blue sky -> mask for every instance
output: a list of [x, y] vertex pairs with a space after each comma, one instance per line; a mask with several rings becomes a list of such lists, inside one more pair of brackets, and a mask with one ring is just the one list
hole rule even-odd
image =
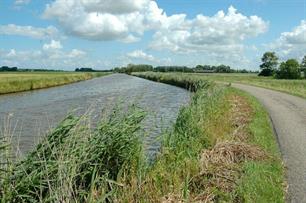
[[230, 65], [234, 68], [258, 69], [261, 55], [266, 51], [275, 51], [282, 61], [291, 58], [301, 59], [306, 53], [306, 0], [178, 0], [174, 1], [166, 0], [65, 0], [0, 0], [0, 65], [16, 66], [24, 68], [48, 68], [73, 70], [77, 67], [92, 67], [98, 69], [107, 69], [117, 66], [123, 66], [129, 63], [143, 63], [155, 65], [181, 65], [194, 66], [198, 64], [209, 64], [213, 65], [224, 64]]

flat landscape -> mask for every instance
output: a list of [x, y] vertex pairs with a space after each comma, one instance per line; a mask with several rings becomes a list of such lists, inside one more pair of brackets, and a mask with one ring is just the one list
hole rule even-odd
[[[259, 77], [258, 74], [252, 74], [240, 73], [241, 74], [232, 73], [229, 74], [225, 73], [176, 73], [173, 75], [173, 73], [166, 73], [163, 77], [165, 77], [169, 74], [176, 77], [183, 77], [187, 80], [193, 80], [191, 81], [200, 80], [207, 80], [216, 82], [235, 83], [247, 84], [255, 86], [262, 87], [270, 89], [284, 92], [290, 94], [301, 97], [306, 98], [306, 80], [278, 80], [271, 77]], [[161, 74], [159, 73], [145, 73], [150, 75]], [[137, 73], [134, 74], [137, 75]]]
[[184, 0], [58, 0], [20, 0], [0, 1], [0, 203], [306, 203], [306, 15], [306, 0], [220, 0], [216, 1]]

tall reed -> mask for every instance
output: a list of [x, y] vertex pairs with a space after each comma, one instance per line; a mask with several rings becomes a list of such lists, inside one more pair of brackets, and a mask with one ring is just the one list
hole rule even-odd
[[35, 150], [19, 163], [14, 164], [12, 173], [8, 173], [0, 188], [2, 202], [80, 202], [107, 201], [111, 200], [111, 195], [120, 185], [117, 181], [119, 177], [128, 176], [133, 165], [141, 163], [143, 159], [142, 152], [142, 141], [139, 134], [140, 124], [146, 114], [143, 111], [135, 106], [130, 106], [126, 112], [117, 108], [113, 109], [111, 113], [103, 118], [96, 128], [92, 129], [90, 124], [90, 120], [84, 117], [67, 116], [56, 129], [46, 136], [44, 140], [37, 146]]

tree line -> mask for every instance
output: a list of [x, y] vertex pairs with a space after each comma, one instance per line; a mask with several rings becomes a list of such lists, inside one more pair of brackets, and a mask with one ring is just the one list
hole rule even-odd
[[77, 68], [76, 67], [75, 72], [109, 72], [112, 70], [97, 70], [90, 68]]
[[1, 73], [2, 72], [6, 71], [4, 72], [16, 71], [19, 69], [17, 67], [13, 67], [3, 66], [1, 67], [0, 68]]
[[192, 68], [185, 66], [159, 66], [153, 67], [152, 65], [142, 64], [130, 64], [125, 67], [117, 67], [113, 69], [113, 72], [124, 73], [131, 74], [129, 73], [136, 72], [145, 72], [149, 71], [158, 72], [176, 72], [197, 73], [250, 73], [253, 71], [249, 71], [245, 69], [241, 70], [235, 70], [230, 67], [231, 66], [221, 65], [217, 66], [205, 65], [196, 65], [198, 66]]
[[64, 70], [60, 70], [46, 69], [21, 69], [17, 67], [2, 66], [1, 68], [0, 66], [0, 72], [61, 72]]
[[279, 64], [279, 59], [275, 52], [268, 52], [264, 53], [261, 59], [262, 63], [260, 66], [261, 71], [258, 76], [272, 76], [278, 79], [297, 79], [306, 78], [306, 55], [305, 55], [300, 63], [295, 59], [289, 59], [280, 63]]

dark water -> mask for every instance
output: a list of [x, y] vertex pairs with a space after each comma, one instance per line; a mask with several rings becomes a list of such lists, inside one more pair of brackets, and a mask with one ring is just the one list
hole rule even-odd
[[148, 133], [144, 140], [145, 146], [149, 155], [154, 155], [158, 150], [160, 145], [157, 136], [164, 129], [170, 126], [175, 121], [180, 107], [189, 101], [190, 94], [185, 90], [172, 86], [153, 82], [135, 77], [119, 74], [112, 75], [72, 84], [64, 86], [22, 93], [0, 96], [0, 125], [8, 127], [7, 118], [10, 117], [10, 128], [14, 137], [13, 136], [14, 145], [18, 147], [19, 154], [23, 155], [32, 150], [42, 136], [49, 130], [54, 127], [70, 112], [83, 113], [89, 110], [93, 110], [95, 115], [98, 117], [103, 108], [107, 108], [119, 102], [128, 103], [136, 103], [147, 111], [148, 115], [143, 124]]

